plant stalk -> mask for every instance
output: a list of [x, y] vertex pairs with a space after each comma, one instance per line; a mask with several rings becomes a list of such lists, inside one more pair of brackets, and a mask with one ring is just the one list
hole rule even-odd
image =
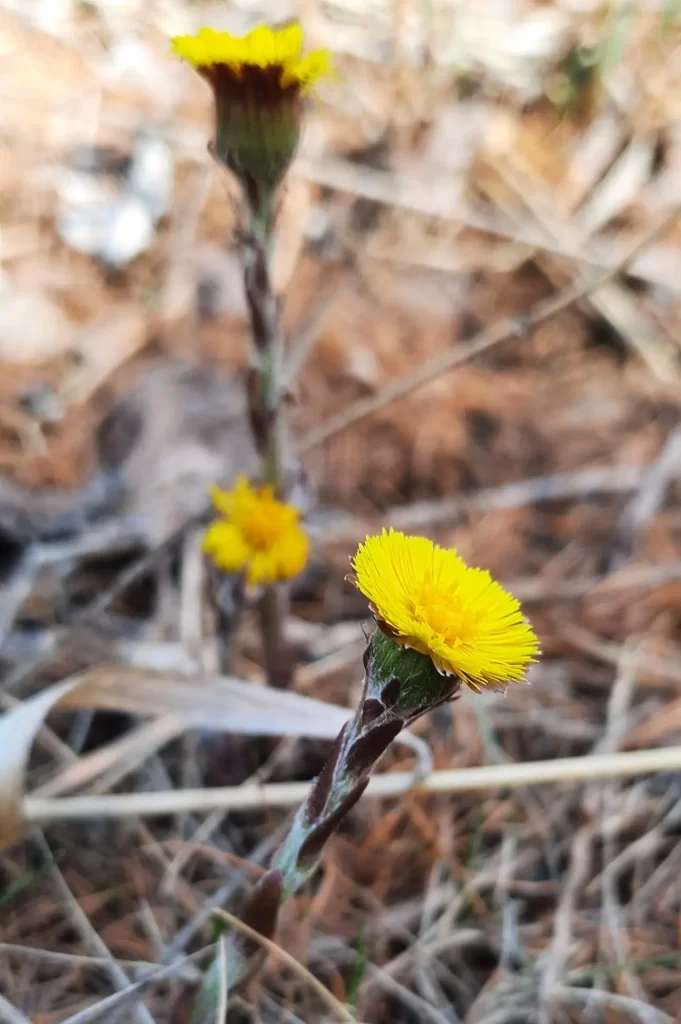
[[[252, 214], [249, 232], [242, 245], [242, 266], [253, 341], [253, 359], [248, 386], [248, 395], [250, 422], [261, 461], [263, 481], [272, 486], [277, 496], [284, 499], [286, 488], [283, 448], [282, 396], [283, 339], [281, 330], [278, 301], [274, 291], [270, 268], [273, 243], [273, 218]], [[292, 664], [283, 637], [283, 627], [288, 604], [288, 591], [283, 585], [267, 586], [260, 600], [259, 609], [264, 661], [268, 685], [284, 689], [291, 686]]]
[[[326, 764], [308, 792], [268, 871], [251, 894], [242, 913], [243, 919], [260, 922], [257, 929], [269, 939], [276, 928], [279, 907], [301, 888], [318, 867], [324, 846], [359, 799], [368, 784], [371, 773], [387, 748], [403, 728], [428, 711], [456, 695], [460, 686], [458, 678], [441, 676], [426, 656], [404, 649], [376, 630], [369, 641], [364, 660], [366, 670], [361, 697], [352, 717], [341, 729]], [[234, 936], [230, 964], [230, 985], [240, 984], [261, 965], [253, 951], [243, 950]], [[207, 973], [202, 994], [202, 1016], [195, 1014], [191, 1024], [209, 1024], [204, 1007], [215, 1006], [219, 990], [218, 968], [215, 962]]]

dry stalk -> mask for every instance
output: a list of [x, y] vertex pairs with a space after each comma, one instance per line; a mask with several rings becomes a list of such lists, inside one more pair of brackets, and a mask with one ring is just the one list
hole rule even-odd
[[[398, 772], [372, 777], [365, 792], [368, 797], [387, 798], [410, 792], [422, 794], [487, 791], [498, 789], [514, 789], [525, 786], [572, 783], [607, 778], [623, 778], [663, 771], [678, 771], [681, 767], [681, 746], [557, 759], [437, 771], [416, 784], [413, 772]], [[187, 811], [204, 812], [219, 808], [229, 810], [296, 806], [310, 794], [311, 784], [294, 782], [258, 786], [250, 785], [194, 790], [68, 797], [59, 799], [28, 797], [24, 800], [24, 817], [27, 822], [38, 823], [95, 818], [152, 817]]]
[[330, 1011], [336, 1015], [339, 1020], [354, 1022], [355, 1018], [343, 1004], [303, 965], [277, 943], [263, 936], [233, 915], [226, 911], [218, 908], [214, 913], [232, 927], [241, 932], [253, 942], [259, 945], [271, 955], [275, 956], [287, 966], [317, 994]]

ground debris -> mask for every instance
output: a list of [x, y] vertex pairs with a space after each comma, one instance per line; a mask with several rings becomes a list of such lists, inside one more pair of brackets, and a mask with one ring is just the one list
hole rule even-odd
[[[681, 742], [680, 289], [681, 222], [676, 216], [681, 148], [678, 4], [486, 3], [313, 0], [300, 6], [312, 44], [332, 47], [340, 74], [320, 91], [282, 201], [276, 269], [290, 354], [287, 399], [293, 437], [305, 438], [360, 400], [375, 399], [379, 409], [296, 458], [286, 453], [313, 540], [313, 559], [295, 586], [287, 638], [298, 656], [298, 692], [346, 708], [357, 695], [367, 608], [344, 578], [357, 541], [385, 525], [429, 534], [504, 581], [522, 598], [543, 646], [530, 685], [441, 708], [416, 726], [413, 748], [445, 769], [671, 745]], [[0, 697], [5, 710], [78, 673], [171, 673], [187, 688], [220, 664], [200, 544], [211, 482], [225, 484], [256, 465], [243, 398], [249, 355], [233, 189], [207, 156], [210, 93], [168, 55], [167, 35], [203, 21], [241, 30], [252, 17], [288, 17], [288, 5], [69, 2], [8, 4], [0, 14], [0, 542]], [[366, 1023], [672, 1022], [681, 1016], [679, 776], [666, 772], [628, 780], [362, 802], [326, 850], [322, 874], [282, 914], [278, 941]], [[0, 1018], [58, 1024], [211, 938], [210, 905], [234, 906], [275, 845], [288, 813], [273, 809], [53, 826], [0, 858]], [[297, 782], [318, 775], [329, 748], [325, 739], [283, 739], [275, 750], [261, 741], [183, 731], [175, 722], [111, 708], [59, 711], [39, 732], [27, 769], [31, 791], [58, 786], [94, 794], [237, 785], [249, 777]], [[233, 1019], [319, 1022], [325, 1011], [297, 975], [271, 958], [260, 985], [245, 993]], [[180, 962], [145, 994], [146, 1013], [160, 1023], [185, 1021], [198, 973]], [[503, 339], [393, 402], [388, 389], [503, 322]], [[233, 658], [234, 672], [259, 684], [263, 662], [255, 620], [247, 614]], [[413, 751], [396, 745], [380, 770], [413, 770]], [[533, 327], [537, 306], [582, 288], [560, 311]], [[633, 246], [652, 231], [651, 241], [620, 267]]]

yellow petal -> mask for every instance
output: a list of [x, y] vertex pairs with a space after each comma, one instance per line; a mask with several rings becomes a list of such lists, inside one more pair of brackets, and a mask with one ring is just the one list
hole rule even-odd
[[204, 552], [211, 556], [216, 565], [225, 572], [238, 572], [244, 569], [248, 561], [250, 552], [240, 532], [230, 523], [224, 520], [218, 520], [207, 528], [202, 545]]
[[300, 574], [307, 563], [309, 551], [309, 540], [304, 531], [296, 524], [289, 529], [279, 542], [278, 549], [278, 573], [280, 579], [291, 579]]
[[321, 49], [311, 52], [298, 61], [285, 64], [282, 76], [282, 86], [286, 86], [297, 81], [304, 89], [311, 87], [321, 78], [332, 74], [332, 68], [328, 50]]
[[215, 509], [223, 515], [228, 517], [232, 514], [234, 503], [234, 499], [233, 492], [219, 488], [215, 485], [210, 485], [209, 492], [211, 501]]
[[247, 572], [247, 580], [249, 587], [256, 587], [260, 585], [271, 584], [278, 581], [278, 556], [275, 550], [270, 549], [251, 552]]
[[303, 42], [303, 31], [300, 23], [294, 23], [279, 30], [276, 36], [275, 43], [275, 50], [277, 62], [285, 65], [290, 62], [294, 62], [299, 60], [302, 52]]

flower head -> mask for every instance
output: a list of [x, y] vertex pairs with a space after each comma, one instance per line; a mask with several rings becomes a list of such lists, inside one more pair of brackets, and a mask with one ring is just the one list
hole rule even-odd
[[252, 587], [291, 579], [300, 573], [306, 564], [308, 555], [308, 539], [299, 524], [300, 513], [296, 508], [275, 498], [271, 487], [254, 488], [245, 477], [239, 476], [230, 492], [213, 487], [211, 493], [214, 506], [221, 516], [208, 527], [204, 536], [203, 549], [224, 572], [245, 572], [247, 584]]
[[276, 29], [261, 24], [242, 38], [203, 27], [196, 36], [178, 36], [171, 41], [174, 52], [193, 66], [213, 87], [216, 106], [216, 128], [215, 155], [233, 171], [243, 184], [254, 212], [263, 217], [269, 217], [274, 191], [293, 156], [298, 142], [302, 112], [301, 98], [322, 77], [330, 73], [330, 62], [327, 50], [316, 50], [303, 56], [303, 33], [299, 24], [295, 23]]
[[233, 36], [227, 32], [218, 32], [209, 28], [202, 28], [196, 36], [177, 36], [172, 41], [172, 48], [176, 54], [198, 68], [208, 68], [225, 67], [237, 78], [248, 75], [254, 69], [264, 72], [272, 72], [271, 77], [282, 90], [291, 89], [306, 91], [320, 78], [330, 73], [330, 64], [327, 50], [317, 50], [303, 56], [303, 35], [301, 25], [294, 23], [277, 30], [263, 24], [242, 37]]
[[368, 598], [380, 629], [398, 644], [428, 656], [439, 672], [455, 675], [476, 690], [486, 687], [502, 687], [509, 681], [520, 680], [538, 653], [538, 639], [523, 615], [519, 603], [483, 570], [469, 567], [453, 550], [443, 549], [426, 538], [409, 536], [391, 530], [378, 536], [367, 537], [352, 562], [356, 587]]

